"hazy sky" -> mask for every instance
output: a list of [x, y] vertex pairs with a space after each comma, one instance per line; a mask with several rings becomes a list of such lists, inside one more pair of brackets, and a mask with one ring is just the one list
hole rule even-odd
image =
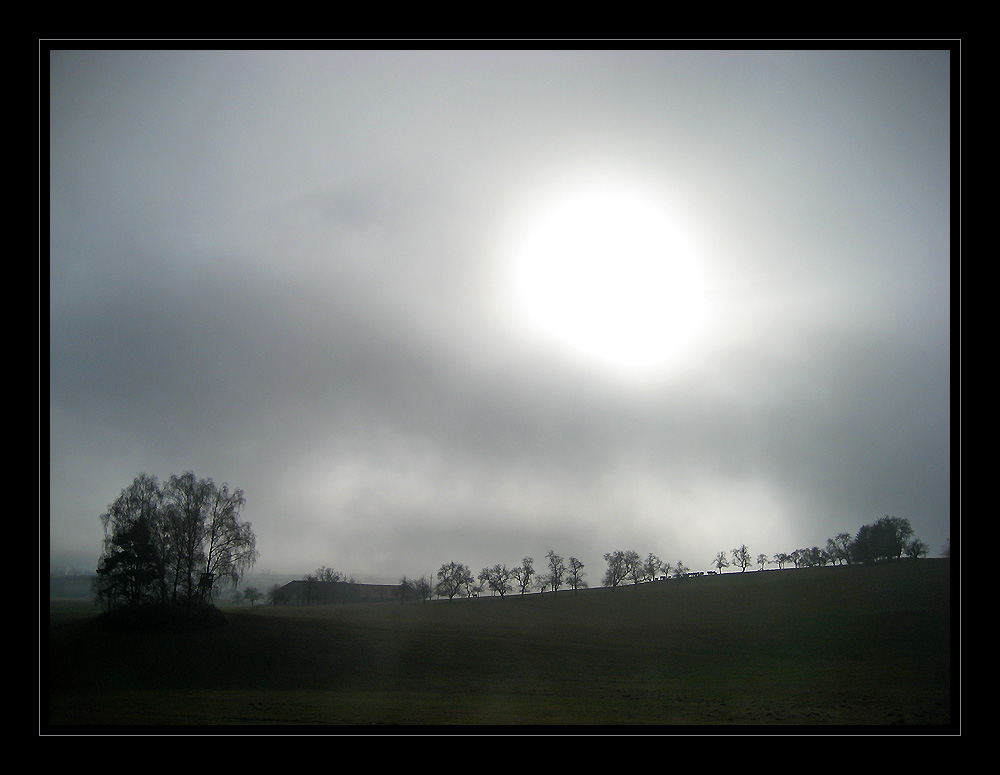
[[[589, 584], [600, 583], [604, 552], [627, 548], [706, 570], [717, 553], [746, 543], [753, 556], [817, 545], [887, 514], [907, 518], [937, 556], [950, 536], [951, 286], [949, 51], [53, 51], [49, 87], [49, 402], [50, 553], [53, 561], [96, 563], [103, 535], [99, 515], [141, 471], [165, 479], [188, 470], [243, 489], [261, 557], [255, 569], [304, 574], [323, 564], [363, 578], [430, 575], [449, 560], [480, 568], [555, 552], [583, 560]], [[682, 248], [641, 235], [647, 210], [671, 227], [701, 284], [654, 274]], [[538, 237], [559, 207], [590, 195], [631, 202], [619, 222], [608, 205]], [[527, 308], [520, 262], [551, 255], [566, 262]], [[619, 267], [633, 267], [639, 285], [619, 282]], [[537, 320], [550, 312], [561, 339]], [[634, 351], [637, 361], [624, 366], [612, 356]], [[644, 250], [654, 264], [630, 261]]]

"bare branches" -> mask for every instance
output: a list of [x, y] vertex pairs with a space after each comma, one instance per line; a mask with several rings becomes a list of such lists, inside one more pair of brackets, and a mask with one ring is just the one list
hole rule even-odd
[[256, 542], [250, 523], [238, 519], [246, 500], [242, 490], [230, 490], [228, 485], [217, 486], [211, 479], [198, 479], [191, 471], [179, 476], [173, 476], [161, 486], [154, 477], [141, 473], [100, 518], [105, 530], [105, 545], [98, 569], [98, 598], [109, 608], [119, 604], [133, 605], [151, 601], [192, 603], [206, 592], [210, 600], [212, 585], [218, 582], [236, 583], [257, 559]]

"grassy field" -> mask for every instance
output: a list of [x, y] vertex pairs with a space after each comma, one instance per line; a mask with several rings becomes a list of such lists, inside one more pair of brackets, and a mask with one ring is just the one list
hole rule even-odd
[[599, 726], [645, 725], [644, 731], [701, 726], [768, 725], [811, 727], [917, 726], [929, 732], [953, 730], [949, 561], [930, 559], [868, 567], [834, 567], [725, 574], [609, 589], [444, 601], [293, 607], [226, 608], [224, 625], [192, 632], [124, 633], [100, 627], [89, 604], [52, 602], [48, 645], [43, 643], [41, 725], [53, 732], [141, 725], [282, 725], [324, 725], [526, 725], [556, 731], [551, 725], [573, 725], [590, 734]]

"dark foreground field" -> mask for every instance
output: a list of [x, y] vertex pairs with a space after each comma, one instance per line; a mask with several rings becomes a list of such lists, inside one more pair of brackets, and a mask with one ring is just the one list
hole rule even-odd
[[84, 732], [80, 725], [103, 728], [126, 725], [658, 725], [681, 732], [692, 725], [786, 725], [822, 728], [905, 725], [928, 732], [953, 731], [949, 561], [930, 559], [870, 567], [837, 567], [740, 573], [579, 592], [427, 602], [226, 609], [224, 625], [193, 632], [123, 633], [100, 627], [87, 603], [52, 603], [48, 645], [43, 640], [41, 722], [46, 731]]

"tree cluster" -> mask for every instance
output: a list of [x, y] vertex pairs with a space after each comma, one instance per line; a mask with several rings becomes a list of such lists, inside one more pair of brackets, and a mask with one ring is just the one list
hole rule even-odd
[[868, 564], [890, 559], [900, 559], [904, 554], [915, 559], [927, 554], [928, 548], [924, 542], [914, 537], [914, 532], [908, 519], [885, 515], [873, 524], [861, 526], [851, 546], [851, 557], [853, 561]]
[[446, 597], [451, 600], [457, 595], [473, 596], [475, 589], [475, 578], [467, 565], [452, 561], [441, 566], [437, 574], [437, 583], [433, 591], [440, 597]]
[[929, 548], [921, 539], [915, 538], [913, 529], [908, 519], [885, 515], [873, 524], [863, 525], [854, 537], [844, 531], [829, 539], [823, 549], [816, 546], [775, 554], [773, 562], [781, 568], [790, 563], [797, 568], [819, 566], [829, 564], [870, 564], [891, 559], [899, 559], [904, 555], [915, 559], [927, 555]]
[[410, 579], [405, 576], [401, 579], [398, 592], [401, 602], [405, 602], [409, 600], [427, 600], [431, 598], [433, 594], [433, 586], [430, 580], [426, 576], [422, 576], [418, 579]]
[[330, 582], [357, 583], [353, 577], [349, 577], [344, 573], [325, 566], [320, 566], [314, 573], [303, 577], [307, 580], [312, 578], [319, 582]]
[[210, 479], [198, 479], [191, 471], [179, 476], [173, 475], [161, 485], [155, 477], [140, 473], [100, 517], [105, 535], [94, 590], [97, 601], [107, 610], [161, 603], [173, 603], [191, 607], [194, 603], [210, 602], [215, 585], [229, 583], [234, 586], [257, 559], [256, 542], [250, 523], [240, 521], [240, 512], [245, 504], [244, 492], [239, 489], [231, 490], [227, 484], [218, 485]]
[[513, 589], [512, 576], [512, 570], [508, 568], [505, 564], [498, 564], [491, 567], [483, 568], [479, 574], [478, 579], [480, 582], [480, 589], [489, 588], [494, 595], [498, 594], [502, 597]]
[[628, 580], [634, 585], [655, 579], [662, 575], [669, 575], [682, 576], [689, 571], [680, 560], [675, 566], [661, 560], [654, 554], [650, 553], [644, 558], [637, 552], [633, 550], [617, 550], [605, 554], [603, 557], [608, 566], [603, 579], [604, 586], [615, 588]]

